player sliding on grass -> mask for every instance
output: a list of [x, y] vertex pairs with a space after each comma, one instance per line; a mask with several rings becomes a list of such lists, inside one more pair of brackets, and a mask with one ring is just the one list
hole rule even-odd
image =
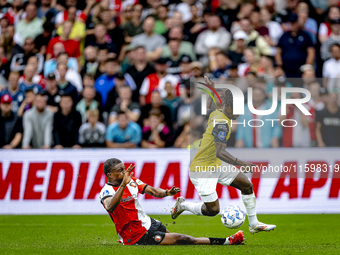
[[[177, 202], [171, 211], [172, 218], [175, 219], [184, 211], [189, 211], [196, 215], [215, 216], [220, 212], [219, 200], [216, 191], [216, 185], [219, 183], [225, 186], [229, 185], [240, 190], [242, 194], [242, 200], [245, 206], [247, 212], [249, 223], [249, 231], [253, 234], [262, 231], [268, 231], [272, 230], [277, 226], [258, 222], [256, 214], [256, 198], [252, 188], [252, 184], [243, 172], [252, 172], [251, 168], [257, 166], [251, 163], [246, 162], [236, 158], [226, 151], [227, 141], [231, 134], [230, 120], [236, 120], [238, 116], [233, 114], [233, 96], [230, 90], [226, 90], [223, 96], [223, 109], [210, 110], [207, 114], [209, 118], [206, 130], [201, 141], [198, 151], [190, 165], [190, 178], [204, 203], [198, 203], [186, 202], [183, 197], [177, 198]], [[214, 82], [205, 77], [206, 82], [214, 88]], [[208, 167], [215, 167], [218, 171], [209, 171]], [[232, 166], [240, 166], [242, 171], [240, 171]], [[212, 99], [208, 104], [208, 109], [211, 108]], [[218, 170], [216, 166], [221, 166], [221, 171]], [[200, 169], [208, 171], [203, 173]]]
[[170, 233], [162, 223], [147, 216], [140, 205], [137, 199], [138, 193], [146, 193], [155, 197], [161, 197], [172, 196], [180, 192], [179, 188], [172, 187], [170, 190], [166, 190], [152, 187], [133, 177], [132, 177], [134, 166], [130, 165], [126, 171], [123, 163], [119, 159], [111, 158], [106, 161], [103, 168], [109, 182], [102, 188], [100, 195], [100, 201], [108, 212], [115, 225], [116, 230], [119, 238], [119, 241], [125, 245], [131, 245], [135, 244], [144, 245], [173, 245], [177, 244], [192, 245], [202, 244], [211, 245], [238, 245], [244, 243], [243, 232], [239, 231], [235, 234], [227, 238], [195, 238], [191, 236], [175, 233]]

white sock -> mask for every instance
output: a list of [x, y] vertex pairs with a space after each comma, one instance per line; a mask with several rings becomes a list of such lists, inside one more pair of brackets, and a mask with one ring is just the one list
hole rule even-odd
[[197, 215], [203, 215], [201, 210], [203, 203], [184, 202], [181, 205], [181, 207], [185, 210], [189, 211], [194, 214]]
[[249, 223], [249, 224], [251, 227], [256, 226], [258, 222], [256, 214], [256, 198], [253, 192], [252, 194], [248, 195], [242, 195], [242, 199], [246, 209], [248, 217]]
[[230, 241], [229, 237], [227, 237], [225, 242], [224, 245], [230, 245]]

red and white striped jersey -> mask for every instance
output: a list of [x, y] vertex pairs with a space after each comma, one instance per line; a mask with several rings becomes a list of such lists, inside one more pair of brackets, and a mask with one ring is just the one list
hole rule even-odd
[[[142, 181], [134, 177], [132, 177], [130, 182], [125, 188], [120, 202], [116, 208], [113, 212], [108, 212], [111, 218], [115, 225], [116, 231], [119, 238], [119, 242], [125, 245], [132, 245], [136, 243], [147, 231], [151, 225], [151, 221], [150, 217], [146, 215], [142, 208], [137, 199], [138, 193], [144, 194], [145, 189], [148, 185], [143, 183]], [[102, 189], [99, 196], [101, 202], [103, 205], [103, 200], [106, 198], [114, 196], [119, 187], [120, 186], [114, 186], [108, 182]]]

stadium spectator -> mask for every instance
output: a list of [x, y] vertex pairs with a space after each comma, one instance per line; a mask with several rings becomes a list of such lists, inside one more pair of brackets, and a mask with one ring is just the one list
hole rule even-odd
[[263, 76], [269, 79], [273, 78], [275, 76], [274, 72], [274, 60], [271, 56], [263, 55], [260, 58], [259, 64], [263, 72], [260, 76]]
[[276, 62], [277, 66], [283, 68], [287, 78], [297, 78], [301, 77], [300, 67], [305, 64], [309, 64], [313, 65], [315, 57], [315, 51], [313, 43], [310, 36], [304, 31], [299, 28], [298, 18], [296, 14], [289, 15], [289, 20], [291, 27], [291, 31], [285, 32], [280, 39], [278, 44], [276, 56]]
[[222, 25], [229, 31], [231, 31], [231, 27], [233, 22], [238, 20], [240, 19], [236, 16], [239, 14], [241, 5], [240, 4], [238, 0], [221, 0], [219, 6], [216, 11], [217, 15], [219, 16], [222, 22]]
[[260, 13], [260, 18], [263, 23], [268, 29], [269, 30], [270, 44], [272, 46], [276, 46], [278, 42], [284, 31], [283, 30], [279, 23], [276, 21], [272, 20], [272, 16], [268, 9], [266, 8], [261, 8]]
[[81, 114], [74, 109], [74, 102], [72, 96], [67, 94], [63, 94], [65, 95], [61, 95], [60, 103], [59, 104], [60, 108], [54, 115], [53, 128], [53, 132], [54, 148], [57, 149], [68, 148], [72, 148], [76, 149], [81, 148], [79, 144], [79, 129], [82, 123]]
[[124, 112], [118, 112], [117, 117], [117, 121], [109, 125], [107, 129], [106, 136], [106, 147], [111, 148], [136, 148], [140, 144], [142, 136], [140, 126], [136, 123], [129, 121], [127, 114]]
[[53, 139], [52, 133], [53, 127], [53, 114], [47, 107], [47, 102], [46, 98], [42, 93], [38, 93], [35, 98], [33, 107], [24, 113], [23, 118], [23, 133], [22, 148], [25, 149], [36, 148], [48, 149], [51, 147]]
[[96, 91], [100, 94], [102, 99], [101, 105], [104, 109], [107, 100], [108, 94], [114, 87], [115, 86], [114, 79], [118, 72], [119, 66], [118, 62], [116, 59], [110, 58], [106, 60], [105, 65], [105, 73], [98, 77], [95, 83], [95, 87]]
[[12, 99], [9, 94], [5, 94], [1, 97], [0, 106], [1, 113], [0, 116], [0, 148], [5, 149], [13, 149], [18, 147], [21, 143], [23, 130], [22, 125], [22, 121], [12, 110]]
[[321, 98], [320, 92], [321, 88], [321, 85], [317, 82], [312, 82], [309, 86], [308, 88], [311, 94], [311, 99], [309, 102], [309, 103], [316, 111], [320, 111], [324, 109], [325, 105]]
[[102, 21], [102, 23], [106, 26], [107, 30], [107, 34], [109, 35], [112, 42], [115, 45], [117, 57], [119, 57], [119, 59], [121, 59], [120, 54], [122, 46], [125, 44], [124, 36], [123, 31], [120, 27], [116, 25], [115, 21], [113, 20], [112, 13], [110, 10], [106, 9], [100, 13], [100, 17]]
[[214, 77], [215, 78], [217, 79], [221, 77], [222, 78], [227, 78], [228, 76], [228, 71], [230, 67], [231, 63], [231, 62], [225, 54], [217, 49], [210, 49], [209, 52], [209, 64], [210, 70], [211, 70]]
[[115, 85], [109, 93], [108, 92], [107, 99], [107, 103], [105, 107], [105, 111], [110, 112], [113, 106], [117, 104], [118, 102], [119, 94], [119, 90], [122, 86], [127, 85], [127, 83], [125, 79], [125, 75], [121, 72], [118, 72], [114, 79], [114, 83]]
[[32, 65], [27, 65], [25, 68], [23, 76], [19, 78], [19, 85], [21, 90], [26, 91], [27, 89], [31, 89], [36, 93], [40, 92], [42, 90], [42, 86], [38, 84], [40, 77], [38, 79], [34, 79], [35, 77], [35, 67]]
[[31, 3], [28, 3], [25, 9], [26, 15], [25, 19], [21, 20], [16, 24], [15, 29], [15, 33], [16, 43], [20, 45], [23, 45], [26, 39], [26, 38], [30, 37], [34, 39], [37, 36], [43, 31], [43, 20], [37, 17], [37, 9], [35, 4]]
[[[69, 35], [69, 39], [73, 39], [76, 41], [80, 42], [85, 36], [85, 25], [83, 21], [76, 20], [77, 16], [76, 14], [77, 10], [78, 9], [74, 6], [72, 6], [68, 8], [68, 14], [67, 21], [68, 21], [73, 24], [72, 25], [71, 31]], [[56, 31], [57, 35], [61, 36], [64, 32], [63, 25], [62, 23], [61, 25], [59, 25]]]
[[76, 110], [80, 113], [82, 118], [82, 122], [84, 123], [87, 121], [88, 117], [88, 113], [86, 113], [90, 110], [94, 110], [95, 109], [99, 110], [99, 104], [95, 99], [96, 92], [94, 88], [90, 86], [86, 86], [83, 91], [82, 94], [83, 98], [80, 100], [76, 106]]
[[36, 93], [32, 90], [34, 89], [26, 89], [24, 95], [24, 99], [19, 108], [18, 109], [17, 114], [19, 117], [23, 117], [23, 115], [25, 112], [33, 107], [36, 96], [35, 95]]
[[67, 68], [66, 64], [62, 63], [58, 64], [57, 67], [58, 77], [57, 82], [58, 87], [60, 95], [66, 94], [71, 96], [73, 100], [74, 103], [76, 103], [78, 98], [78, 93], [77, 88], [66, 79]]
[[[249, 47], [253, 49], [254, 53], [257, 58], [262, 54], [267, 55], [273, 55], [274, 53], [270, 45], [263, 36], [259, 34], [259, 32], [254, 29], [251, 24], [250, 20], [247, 18], [243, 18], [240, 22], [240, 29], [246, 33], [247, 34], [247, 38], [245, 39], [245, 43], [246, 47]], [[267, 35], [267, 40], [270, 41], [270, 37]], [[267, 34], [268, 31], [265, 29], [267, 32], [264, 32]]]
[[134, 63], [127, 69], [126, 73], [131, 74], [129, 75], [133, 78], [137, 88], [137, 91], [139, 91], [145, 78], [149, 75], [156, 72], [153, 66], [147, 61], [145, 48], [142, 46], [137, 46], [134, 50]]
[[80, 73], [82, 76], [86, 73], [94, 75], [96, 75], [99, 63], [98, 64], [97, 57], [98, 49], [92, 46], [87, 46], [84, 50], [85, 63], [84, 64], [82, 68]]
[[299, 22], [301, 28], [308, 33], [309, 33], [314, 44], [316, 41], [318, 27], [317, 23], [313, 18], [309, 17], [309, 7], [307, 3], [305, 2], [300, 2], [297, 7], [298, 22]]
[[143, 33], [143, 25], [141, 17], [143, 9], [143, 7], [141, 4], [137, 4], [133, 6], [133, 8], [132, 17], [130, 21], [128, 21], [124, 24], [122, 24], [122, 28], [124, 32], [125, 36], [124, 38], [127, 43], [131, 43], [132, 40], [134, 36], [138, 35]]
[[149, 75], [145, 78], [139, 91], [140, 97], [139, 96], [140, 101], [140, 105], [150, 104], [151, 100], [151, 92], [157, 89], [160, 93], [162, 97], [166, 97], [166, 93], [164, 89], [165, 83], [169, 81], [176, 90], [176, 94], [179, 95], [179, 88], [178, 84], [179, 80], [178, 77], [171, 74], [167, 74], [166, 70], [167, 70], [168, 66], [167, 65], [168, 60], [164, 58], [160, 58], [155, 62], [155, 67], [156, 73], [151, 74]]
[[[300, 70], [302, 74], [302, 78], [303, 84], [302, 86], [305, 88], [308, 88], [311, 83], [316, 81], [316, 77], [315, 70], [313, 66], [309, 64], [306, 64], [302, 66], [301, 65]], [[297, 82], [298, 81], [300, 80], [292, 79], [293, 86], [300, 86], [302, 85]]]
[[[190, 7], [190, 11], [192, 15], [192, 16], [191, 20], [185, 23], [184, 26], [184, 30], [188, 31], [189, 32], [188, 34], [189, 36], [188, 41], [194, 44], [199, 34], [206, 26], [201, 16], [200, 15], [198, 8], [196, 5], [191, 5]], [[219, 17], [222, 21], [223, 22], [223, 18]], [[222, 24], [224, 26], [225, 28], [224, 24]]]
[[239, 64], [244, 63], [244, 57], [243, 55], [245, 47], [245, 40], [247, 39], [247, 35], [244, 31], [240, 30], [238, 31], [236, 31], [233, 36], [234, 41], [232, 45], [230, 47], [228, 53], [228, 57], [233, 64]]
[[[55, 20], [56, 26], [57, 28], [63, 23], [69, 19], [69, 8], [77, 6], [77, 0], [66, 0], [65, 3], [66, 10], [62, 11], [61, 11], [56, 15]], [[76, 13], [77, 19], [85, 21], [87, 17], [86, 13], [85, 13], [90, 6], [90, 5], [94, 3], [91, 1], [86, 1], [87, 4], [86, 7], [83, 12], [79, 10], [78, 9]]]
[[[56, 71], [57, 67], [57, 58], [60, 54], [65, 53], [65, 48], [63, 44], [64, 43], [59, 42], [53, 45], [53, 54], [55, 57], [49, 60], [45, 61], [44, 66], [44, 76], [47, 76], [49, 73], [54, 72]], [[74, 69], [76, 71], [78, 71], [78, 64], [77, 59], [72, 57], [68, 57], [67, 67]]]
[[332, 57], [330, 50], [331, 46], [332, 45], [337, 43], [340, 44], [340, 19], [335, 19], [330, 21], [330, 28], [332, 32], [328, 39], [325, 40], [321, 45], [320, 50], [320, 54], [323, 61], [325, 61]]
[[168, 139], [170, 135], [170, 129], [163, 123], [162, 122], [162, 116], [161, 118], [162, 113], [159, 110], [155, 109], [150, 111], [149, 116], [148, 125], [144, 126], [143, 125], [142, 134], [143, 138], [141, 144], [142, 148], [161, 148], [165, 147]]
[[190, 56], [186, 55], [182, 55], [182, 56], [179, 60], [179, 78], [182, 79], [188, 79], [192, 76], [191, 73], [191, 66], [192, 60]]
[[56, 43], [61, 42], [64, 46], [64, 48], [69, 57], [73, 57], [77, 59], [79, 64], [81, 54], [80, 51], [80, 46], [79, 42], [69, 38], [71, 31], [73, 25], [71, 21], [65, 21], [63, 25], [63, 33], [59, 36], [52, 38], [49, 43], [47, 47], [46, 56], [46, 60], [50, 60], [51, 58], [56, 57], [53, 53], [54, 46]]
[[179, 106], [182, 100], [180, 97], [178, 97], [173, 89], [172, 85], [170, 82], [166, 82], [165, 87], [166, 93], [167, 91], [167, 96], [162, 100], [162, 104], [166, 106], [170, 109], [171, 115], [171, 123], [176, 123], [177, 119], [178, 106]]
[[324, 62], [323, 66], [323, 70], [322, 74], [323, 78], [323, 86], [329, 90], [331, 90], [336, 86], [338, 75], [339, 77], [340, 71], [340, 44], [335, 44], [331, 45], [330, 50], [332, 56], [333, 57]]
[[150, 104], [147, 104], [141, 107], [141, 116], [138, 122], [140, 126], [144, 126], [148, 125], [148, 122], [149, 112], [154, 109], [158, 109], [161, 113], [162, 120], [165, 122], [168, 127], [170, 127], [172, 122], [171, 121], [171, 114], [170, 110], [167, 106], [162, 104], [162, 98], [159, 91], [158, 90], [154, 90], [151, 94], [151, 100]]
[[[162, 57], [167, 58], [174, 59], [174, 57], [180, 58], [183, 55], [189, 55], [194, 62], [196, 60], [196, 56], [193, 44], [192, 43], [187, 41], [183, 41], [184, 36], [182, 27], [178, 26], [172, 26], [174, 27], [170, 28], [168, 36], [169, 38], [168, 44], [165, 45], [161, 48], [160, 52]], [[176, 56], [170, 46], [170, 41], [176, 41], [179, 43], [178, 48]]]
[[155, 60], [159, 57], [157, 53], [161, 47], [165, 44], [166, 41], [165, 38], [160, 35], [156, 34], [153, 32], [155, 19], [153, 17], [149, 17], [144, 20], [143, 27], [143, 29], [144, 33], [134, 36], [131, 42], [132, 45], [137, 46], [144, 46], [145, 49], [147, 53], [147, 58], [150, 60]]
[[[68, 68], [68, 63], [69, 63], [68, 59], [68, 55], [65, 53], [60, 53], [57, 58], [57, 68], [58, 66], [58, 65], [62, 65], [66, 66], [66, 72], [65, 77], [66, 81], [70, 82], [73, 86], [75, 86], [78, 92], [80, 93], [83, 89], [82, 79], [79, 73], [78, 74], [78, 70], [74, 70], [73, 68]], [[56, 76], [58, 80], [60, 79], [59, 71], [58, 67], [56, 71]], [[64, 70], [61, 71], [64, 72]]]
[[[253, 121], [253, 126], [259, 126], [264, 116], [262, 115], [255, 115], [251, 113], [247, 104], [245, 107], [245, 114], [238, 117], [238, 123], [246, 123], [244, 124], [239, 124], [236, 133], [236, 142], [235, 147], [239, 148], [246, 147], [258, 148], [279, 147], [279, 140], [281, 137], [282, 130], [278, 123], [274, 121], [273, 123], [265, 123], [260, 127], [252, 127], [248, 125], [248, 121], [253, 119], [257, 119], [257, 121]], [[270, 109], [271, 105], [266, 99], [265, 90], [255, 87], [252, 94], [253, 104], [254, 108], [258, 110], [265, 110]], [[266, 118], [271, 119], [277, 119], [277, 113], [275, 112], [271, 114], [266, 116]]]
[[[311, 147], [312, 143], [312, 139], [311, 134], [312, 132], [311, 127], [314, 127], [315, 110], [308, 104], [302, 105], [313, 115], [306, 115], [294, 105], [287, 105], [286, 115], [280, 117], [280, 122], [287, 119], [284, 123], [285, 125], [282, 129], [282, 143], [283, 147]], [[290, 93], [290, 99], [301, 99], [302, 97], [301, 93]]]
[[95, 29], [94, 36], [88, 36], [86, 39], [86, 46], [92, 46], [98, 48], [104, 48], [108, 49], [109, 55], [108, 57], [113, 58], [114, 58], [118, 57], [117, 52], [117, 47], [110, 41], [108, 41], [107, 29], [105, 25], [101, 23], [100, 23], [95, 26]]
[[10, 67], [11, 71], [23, 71], [25, 68], [28, 61], [30, 57], [35, 56], [36, 56], [39, 61], [39, 66], [37, 71], [40, 73], [42, 71], [43, 67], [43, 63], [44, 59], [43, 55], [36, 53], [35, 44], [33, 39], [29, 37], [24, 40], [23, 48], [22, 46], [23, 51], [18, 53], [13, 56], [11, 62]]
[[120, 112], [125, 112], [127, 116], [129, 121], [136, 122], [137, 122], [140, 117], [141, 113], [140, 111], [140, 107], [138, 103], [132, 101], [132, 93], [131, 89], [128, 85], [124, 85], [119, 88], [118, 93], [119, 96], [116, 103], [111, 109], [109, 119], [109, 125], [117, 120], [117, 114]]
[[157, 18], [155, 21], [154, 33], [162, 35], [168, 31], [168, 29], [165, 24], [166, 20], [168, 17], [168, 9], [166, 6], [162, 5], [158, 7], [156, 11], [157, 17]]
[[256, 57], [254, 53], [253, 48], [245, 48], [244, 51], [244, 57], [245, 63], [239, 65], [238, 68], [238, 74], [240, 77], [244, 77], [249, 71], [254, 73], [256, 75], [262, 74], [263, 72], [263, 70], [259, 64], [259, 59], [257, 58]]
[[328, 94], [324, 109], [322, 111], [316, 112], [316, 131], [317, 143], [318, 147], [340, 147], [340, 112], [338, 104], [338, 91], [333, 91], [329, 94]]
[[330, 23], [331, 20], [335, 20], [340, 19], [340, 7], [338, 6], [331, 6], [329, 9], [328, 15], [326, 21], [320, 24], [318, 35], [318, 40], [319, 38], [320, 43], [322, 43], [326, 40], [331, 36], [332, 32], [331, 28]]
[[211, 15], [208, 19], [208, 29], [204, 31], [199, 34], [195, 43], [195, 49], [196, 53], [200, 56], [200, 60], [205, 66], [208, 65], [208, 53], [211, 48], [217, 48], [223, 51], [226, 51], [231, 42], [231, 36], [229, 32], [225, 28], [221, 26], [220, 18], [216, 15]]
[[46, 90], [44, 90], [44, 94], [47, 98], [47, 105], [50, 111], [54, 113], [58, 111], [58, 108], [60, 100], [60, 95], [57, 83], [56, 78], [54, 73], [50, 73], [49, 75], [48, 73], [47, 79]]
[[99, 121], [99, 116], [100, 112], [96, 109], [90, 109], [92, 110], [88, 110], [88, 122], [82, 124], [79, 130], [79, 142], [82, 147], [104, 147], [105, 145], [105, 138], [106, 128], [104, 124], [100, 122]]
[[56, 2], [53, 2], [52, 4], [52, 0], [41, 0], [41, 4], [37, 9], [37, 17], [41, 18], [39, 19], [44, 19], [48, 14], [50, 12], [55, 11], [54, 8], [56, 4]]
[[18, 83], [20, 75], [19, 72], [15, 71], [11, 71], [8, 78], [9, 86], [4, 90], [0, 92], [0, 96], [4, 95], [5, 94], [9, 94], [11, 97], [12, 101], [11, 103], [12, 107], [12, 111], [16, 114], [21, 104], [24, 100], [25, 96], [25, 91], [23, 91], [20, 87]]

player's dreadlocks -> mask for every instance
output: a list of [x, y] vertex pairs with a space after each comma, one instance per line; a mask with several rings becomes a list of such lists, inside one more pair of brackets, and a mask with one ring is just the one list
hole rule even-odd
[[233, 109], [233, 95], [229, 89], [227, 89], [224, 94], [222, 98], [222, 100], [223, 106], [227, 107], [231, 107], [229, 108]]

